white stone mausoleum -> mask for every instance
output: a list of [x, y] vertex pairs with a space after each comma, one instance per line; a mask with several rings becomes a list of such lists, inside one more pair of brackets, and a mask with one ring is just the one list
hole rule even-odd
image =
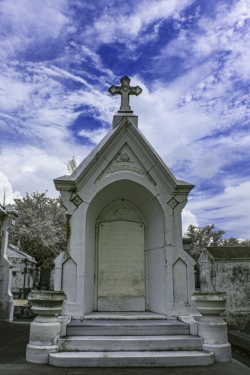
[[137, 124], [137, 117], [127, 108], [118, 111], [112, 128], [105, 137], [78, 167], [71, 176], [65, 176], [55, 179], [56, 188], [60, 191], [63, 203], [67, 210], [69, 219], [70, 235], [68, 245], [68, 260], [61, 256], [62, 263], [57, 262], [56, 267], [61, 268], [61, 278], [55, 289], [64, 291], [68, 297], [63, 306], [63, 314], [78, 318], [94, 311], [147, 311], [163, 314], [169, 317], [180, 315], [188, 315], [196, 312], [191, 296], [194, 291], [194, 260], [183, 250], [181, 212], [187, 202], [187, 196], [194, 185], [177, 180], [139, 130]]
[[[164, 366], [201, 366], [210, 365], [217, 361], [226, 362], [231, 360], [230, 347], [227, 338], [226, 323], [217, 315], [225, 310], [225, 293], [204, 292], [195, 296], [194, 261], [183, 248], [181, 213], [187, 202], [187, 196], [194, 185], [177, 179], [138, 129], [138, 119], [130, 108], [129, 95], [140, 95], [140, 87], [131, 87], [129, 77], [121, 78], [121, 86], [110, 86], [109, 93], [121, 95], [121, 107], [113, 119], [112, 129], [70, 176], [62, 176], [54, 180], [56, 188], [60, 191], [63, 204], [67, 208], [68, 226], [68, 237], [67, 252], [59, 255], [55, 261], [55, 292], [31, 292], [33, 311], [39, 315], [31, 325], [30, 341], [27, 347], [26, 357], [29, 362], [49, 363], [54, 366], [73, 367], [91, 367]], [[58, 321], [54, 314], [61, 311]], [[200, 310], [206, 316], [201, 318]]]

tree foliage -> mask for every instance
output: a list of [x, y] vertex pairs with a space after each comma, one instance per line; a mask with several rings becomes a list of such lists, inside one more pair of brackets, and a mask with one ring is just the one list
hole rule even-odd
[[190, 246], [191, 254], [196, 260], [199, 258], [200, 252], [202, 248], [210, 246], [250, 246], [250, 240], [240, 241], [237, 238], [231, 237], [227, 239], [223, 239], [222, 237], [226, 232], [220, 229], [215, 231], [215, 224], [207, 225], [202, 228], [196, 227], [190, 224], [185, 235], [193, 239]]
[[44, 267], [48, 267], [56, 256], [62, 251], [66, 250], [66, 216], [65, 211], [61, 204], [60, 198], [54, 199], [47, 197], [47, 191], [42, 193], [35, 192], [30, 195], [26, 192], [26, 197], [19, 199], [15, 199], [15, 208], [18, 212], [19, 216], [16, 220], [16, 226], [9, 231], [9, 241], [13, 243], [19, 238], [22, 250], [32, 256], [37, 260], [38, 264]]

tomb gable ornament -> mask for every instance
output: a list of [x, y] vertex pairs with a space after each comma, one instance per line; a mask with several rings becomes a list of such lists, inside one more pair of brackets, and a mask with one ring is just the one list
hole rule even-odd
[[124, 145], [96, 180], [95, 183], [114, 174], [121, 173], [121, 172], [126, 173], [132, 173], [140, 176], [147, 179], [152, 184], [155, 186], [156, 184], [154, 180], [146, 170], [130, 148], [126, 142]]

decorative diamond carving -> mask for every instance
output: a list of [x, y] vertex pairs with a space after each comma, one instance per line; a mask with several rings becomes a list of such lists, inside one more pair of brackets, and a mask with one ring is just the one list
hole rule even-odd
[[167, 203], [173, 210], [179, 203], [174, 197], [170, 199]]
[[77, 208], [83, 201], [80, 197], [81, 196], [77, 195], [72, 199], [71, 200], [74, 204]]

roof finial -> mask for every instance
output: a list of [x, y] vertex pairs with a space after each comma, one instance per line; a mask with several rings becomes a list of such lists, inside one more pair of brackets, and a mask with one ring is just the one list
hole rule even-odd
[[133, 87], [130, 86], [130, 81], [129, 77], [125, 76], [119, 81], [121, 82], [121, 86], [116, 86], [114, 85], [110, 87], [108, 91], [113, 95], [117, 94], [121, 95], [121, 104], [120, 109], [117, 113], [133, 113], [129, 104], [129, 97], [130, 95], [134, 95], [138, 96], [142, 91], [142, 90], [139, 86]]
[[138, 128], [138, 116], [134, 115], [129, 104], [129, 97], [130, 95], [134, 95], [138, 96], [142, 91], [142, 90], [139, 86], [133, 87], [130, 86], [130, 81], [129, 77], [125, 76], [119, 81], [121, 82], [121, 86], [116, 86], [114, 85], [110, 87], [108, 91], [113, 95], [117, 94], [121, 95], [121, 104], [120, 108], [116, 114], [115, 116], [114, 114], [112, 126], [114, 128], [120, 123], [122, 118], [125, 117], [129, 120], [131, 124]]

